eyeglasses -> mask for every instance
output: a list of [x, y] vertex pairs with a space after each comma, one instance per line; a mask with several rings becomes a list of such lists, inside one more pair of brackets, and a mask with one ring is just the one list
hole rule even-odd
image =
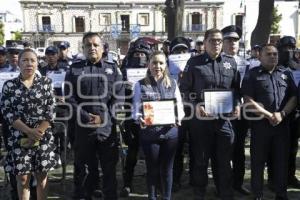
[[223, 41], [222, 39], [209, 39], [208, 42], [212, 44], [218, 44], [218, 45], [224, 42]]

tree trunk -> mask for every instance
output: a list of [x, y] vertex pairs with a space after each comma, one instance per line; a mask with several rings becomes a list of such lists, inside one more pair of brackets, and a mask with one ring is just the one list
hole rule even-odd
[[183, 22], [184, 6], [185, 0], [166, 0], [165, 5], [166, 3], [167, 8], [167, 12], [168, 32], [168, 38], [170, 41], [177, 36], [183, 36], [183, 33], [182, 28]]
[[255, 45], [262, 45], [267, 43], [269, 39], [270, 31], [271, 33], [272, 15], [272, 11], [274, 7], [274, 0], [260, 0], [259, 5], [259, 13], [257, 23], [255, 28], [252, 33], [251, 38], [251, 47]]

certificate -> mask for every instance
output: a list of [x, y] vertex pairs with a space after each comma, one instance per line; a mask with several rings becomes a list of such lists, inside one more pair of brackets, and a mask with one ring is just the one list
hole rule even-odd
[[18, 72], [3, 72], [1, 73], [0, 74], [0, 93], [2, 93], [2, 89], [4, 84], [7, 80], [10, 80], [19, 76], [20, 73]]
[[188, 60], [190, 59], [191, 55], [190, 53], [186, 53], [184, 54], [174, 54], [169, 56], [168, 59], [169, 70], [171, 75], [176, 75], [176, 76], [181, 72], [183, 71], [186, 65]]
[[294, 81], [297, 87], [298, 87], [298, 85], [300, 81], [300, 70], [293, 70], [292, 73], [293, 73]]
[[66, 74], [66, 72], [64, 71], [52, 71], [48, 73], [47, 72], [47, 77], [51, 79], [52, 81], [53, 87], [56, 88], [62, 88], [62, 86], [64, 82]]
[[176, 108], [175, 99], [170, 99], [170, 100], [150, 101], [144, 101], [142, 104], [143, 108], [143, 117], [145, 121], [145, 125], [149, 126], [158, 125], [166, 125], [175, 124], [177, 120], [177, 112]]
[[230, 90], [204, 90], [204, 96], [205, 110], [207, 113], [212, 115], [221, 114], [231, 113], [233, 110], [233, 92]]
[[128, 68], [130, 69], [126, 69], [127, 77], [128, 82], [132, 84], [132, 85], [139, 81], [140, 80], [144, 78], [145, 78], [148, 68]]

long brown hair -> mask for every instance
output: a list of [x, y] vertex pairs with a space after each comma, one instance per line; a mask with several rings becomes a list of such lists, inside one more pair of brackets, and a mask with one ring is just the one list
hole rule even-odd
[[[151, 60], [154, 59], [152, 58], [158, 55], [163, 55], [165, 57], [166, 63], [166, 67], [164, 71], [163, 72], [162, 82], [163, 84], [166, 88], [170, 88], [171, 86], [171, 79], [169, 75], [169, 72], [167, 64], [167, 60], [166, 56], [163, 51], [155, 51], [150, 55], [149, 60], [149, 65], [151, 64]], [[151, 73], [149, 69], [148, 69], [145, 79], [145, 84], [147, 85], [151, 85], [150, 76], [151, 78]]]

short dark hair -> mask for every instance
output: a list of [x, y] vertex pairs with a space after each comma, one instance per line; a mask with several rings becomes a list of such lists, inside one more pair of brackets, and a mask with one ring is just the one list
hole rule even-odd
[[259, 53], [261, 53], [265, 48], [269, 47], [273, 47], [277, 49], [278, 50], [278, 48], [276, 46], [276, 45], [269, 43], [268, 43], [261, 45], [261, 48], [259, 49]]
[[88, 32], [84, 34], [83, 37], [82, 42], [83, 44], [86, 38], [94, 37], [95, 36], [100, 38], [100, 40], [102, 40], [100, 35], [98, 33], [94, 32]]
[[221, 31], [221, 30], [214, 28], [210, 29], [205, 32], [204, 40], [206, 40], [209, 36], [213, 34], [220, 33], [222, 35], [223, 35]]
[[29, 48], [25, 48], [25, 49], [21, 51], [18, 55], [18, 62], [20, 62], [21, 58], [24, 53], [29, 53], [27, 52], [32, 53], [36, 56], [37, 59], [38, 57], [36, 53], [33, 49]]

